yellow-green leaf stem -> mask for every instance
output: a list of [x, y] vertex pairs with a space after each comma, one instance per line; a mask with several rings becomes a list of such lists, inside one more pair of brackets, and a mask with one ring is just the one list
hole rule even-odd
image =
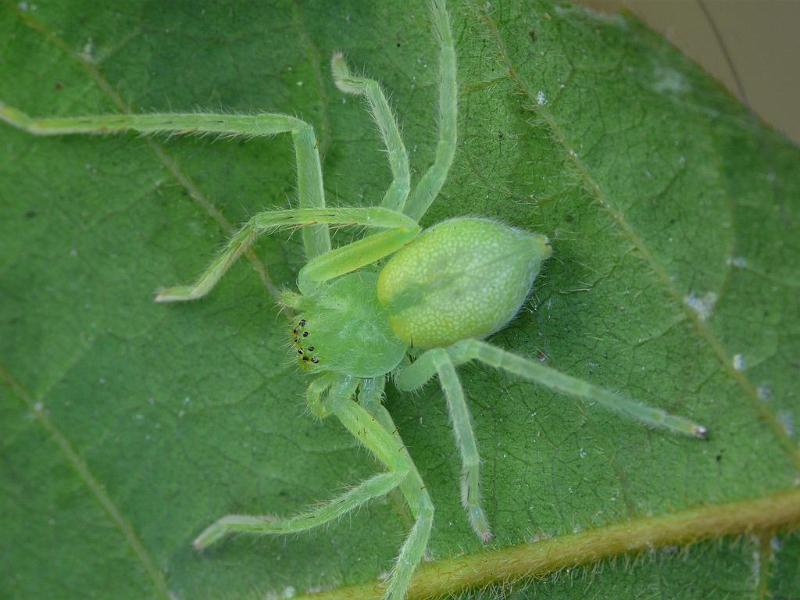
[[[662, 516], [638, 519], [593, 530], [431, 563], [420, 568], [410, 587], [409, 600], [425, 600], [494, 585], [503, 586], [525, 579], [538, 579], [561, 570], [592, 563], [617, 556], [652, 550], [669, 546], [685, 546], [706, 540], [738, 535], [766, 533], [771, 535], [798, 527], [800, 523], [800, 490], [790, 490], [759, 498], [720, 505], [710, 505]], [[381, 597], [381, 584], [349, 587], [300, 597], [295, 600], [373, 600]]]

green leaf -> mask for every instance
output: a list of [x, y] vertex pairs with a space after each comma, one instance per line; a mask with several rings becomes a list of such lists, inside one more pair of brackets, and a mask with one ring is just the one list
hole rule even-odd
[[[477, 365], [460, 369], [477, 427], [487, 508], [498, 539], [486, 549], [473, 537], [458, 501], [459, 462], [441, 394], [433, 384], [416, 397], [390, 391], [387, 403], [438, 508], [425, 574], [437, 593], [457, 590], [469, 573], [480, 586], [568, 569], [513, 593], [513, 598], [542, 597], [789, 597], [799, 585], [798, 536], [778, 533], [798, 524], [798, 449], [792, 423], [800, 419], [797, 379], [800, 362], [800, 174], [798, 149], [766, 127], [668, 44], [629, 18], [603, 18], [567, 5], [511, 1], [452, 3], [460, 82], [460, 146], [449, 181], [423, 224], [458, 215], [484, 215], [551, 236], [554, 252], [529, 303], [495, 344], [708, 425], [713, 439], [704, 443], [649, 430]], [[207, 299], [187, 306], [154, 305], [154, 289], [188, 281], [204, 267], [235, 225], [261, 210], [284, 207], [295, 200], [291, 140], [144, 139], [135, 136], [35, 138], [2, 125], [0, 140], [0, 596], [16, 598], [265, 598], [372, 583], [390, 568], [411, 519], [394, 496], [320, 532], [286, 539], [237, 538], [199, 556], [189, 544], [215, 518], [230, 512], [289, 514], [372, 475], [378, 468], [338, 424], [310, 419], [302, 401], [306, 380], [287, 354], [288, 326], [276, 309], [274, 291], [291, 285], [303, 260], [299, 237], [273, 236], [258, 243], [256, 261], [241, 260]], [[367, 205], [378, 201], [390, 178], [378, 136], [360, 101], [336, 92], [326, 64], [334, 49], [345, 50], [352, 64], [382, 81], [396, 108], [417, 177], [432, 159], [435, 141], [436, 53], [425, 3], [286, 3], [70, 2], [53, 0], [0, 5], [0, 99], [35, 116], [162, 111], [288, 112], [314, 123], [320, 139], [329, 204]], [[369, 588], [357, 587], [349, 597], [368, 597]], [[614, 545], [610, 533], [629, 522]], [[534, 568], [547, 552], [548, 568]]]

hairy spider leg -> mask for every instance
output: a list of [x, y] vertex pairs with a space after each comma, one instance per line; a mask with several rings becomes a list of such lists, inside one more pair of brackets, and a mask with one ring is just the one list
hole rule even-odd
[[416, 520], [401, 549], [390, 577], [384, 599], [389, 600], [405, 600], [412, 576], [422, 559], [429, 540], [434, 514], [434, 506], [423, 481], [400, 436], [391, 416], [376, 396], [382, 388], [375, 377], [371, 384], [362, 379], [362, 388], [358, 403], [350, 401], [337, 401], [332, 411], [350, 432], [382, 462], [390, 468], [407, 470], [406, 478], [398, 485]]
[[339, 90], [346, 93], [364, 96], [369, 107], [369, 111], [378, 128], [386, 148], [393, 179], [382, 200], [381, 205], [387, 208], [402, 211], [410, 189], [410, 172], [408, 156], [395, 118], [387, 100], [378, 82], [368, 78], [353, 76], [342, 54], [337, 52], [332, 56], [331, 67], [335, 83]]
[[434, 31], [440, 45], [439, 60], [439, 96], [438, 127], [439, 135], [434, 162], [418, 183], [403, 211], [417, 221], [422, 218], [442, 188], [455, 155], [457, 139], [457, 74], [456, 55], [449, 17], [444, 0], [432, 0], [431, 5]]
[[[540, 384], [552, 390], [576, 397], [591, 403], [596, 403], [622, 416], [655, 428], [662, 428], [674, 433], [705, 439], [708, 435], [708, 429], [687, 418], [670, 414], [663, 410], [629, 399], [598, 386], [565, 374], [532, 360], [521, 357], [480, 340], [470, 339], [457, 342], [446, 350], [454, 365], [460, 365], [473, 360], [477, 360], [495, 368], [500, 369], [526, 380]], [[395, 380], [397, 387], [402, 390], [412, 390], [420, 387], [437, 372], [435, 364], [425, 353], [411, 365], [399, 372]]]
[[315, 509], [287, 518], [280, 518], [272, 516], [226, 515], [207, 528], [194, 540], [193, 545], [196, 550], [202, 550], [231, 533], [272, 534], [277, 535], [295, 533], [315, 528], [338, 518], [371, 500], [385, 495], [397, 487], [407, 474], [400, 472], [387, 472], [373, 476], [339, 496]]
[[330, 409], [325, 401], [325, 395], [328, 391], [339, 379], [339, 375], [334, 372], [324, 372], [310, 382], [306, 391], [306, 401], [310, 411], [313, 415], [321, 419], [328, 417], [331, 413]]
[[[405, 227], [374, 234], [335, 249], [312, 260], [303, 267], [298, 274], [298, 287], [302, 293], [309, 294], [321, 283], [371, 264], [397, 251], [418, 236], [421, 228], [409, 219], [409, 224]], [[394, 213], [399, 216], [403, 213]]]
[[[396, 461], [389, 466], [389, 472], [377, 475], [365, 481], [338, 497], [313, 510], [291, 517], [282, 519], [271, 516], [227, 515], [217, 520], [203, 531], [195, 540], [193, 544], [196, 549], [202, 550], [231, 533], [274, 534], [287, 534], [306, 530], [320, 526], [343, 515], [370, 500], [383, 495], [396, 488], [407, 475], [407, 471], [401, 463]], [[314, 403], [318, 401], [317, 393], [321, 388], [328, 392], [327, 398], [321, 402], [325, 403], [324, 412], [329, 415], [339, 402], [350, 402], [358, 384], [355, 378], [338, 375], [327, 374], [317, 380], [322, 385], [313, 392], [309, 391], [309, 397]], [[388, 443], [388, 437], [382, 428], [372, 428], [364, 431], [361, 436], [372, 436], [380, 441], [373, 440], [373, 444]]]
[[419, 233], [419, 225], [404, 214], [381, 207], [354, 208], [295, 209], [266, 211], [254, 215], [229, 241], [226, 246], [192, 285], [167, 288], [159, 291], [155, 300], [161, 302], [187, 301], [203, 297], [213, 288], [224, 274], [259, 235], [284, 227], [305, 227], [320, 224], [346, 226], [358, 225], [386, 229], [390, 231], [370, 236], [317, 257], [308, 263], [301, 270], [298, 280], [304, 292], [316, 284], [367, 265], [393, 252]]
[[[406, 457], [410, 464], [414, 465], [413, 461], [408, 453], [407, 449], [389, 412], [382, 403], [382, 398], [385, 386], [386, 376], [376, 377], [377, 378], [362, 379], [359, 386], [358, 397], [359, 404], [381, 424], [395, 439], [398, 448]], [[418, 472], [414, 469], [415, 477], [406, 485], [413, 486], [424, 486]], [[410, 490], [413, 497], [415, 494], [414, 490]]]
[[[313, 127], [300, 119], [287, 115], [272, 113], [264, 113], [256, 115], [233, 115], [198, 113], [175, 114], [163, 113], [136, 115], [100, 115], [77, 117], [61, 117], [33, 118], [19, 110], [0, 102], [0, 119], [31, 134], [43, 136], [78, 134], [100, 135], [127, 132], [147, 134], [198, 135], [216, 134], [226, 137], [242, 137], [247, 138], [269, 136], [287, 132], [292, 134], [297, 166], [297, 182], [300, 208], [324, 208], [325, 203], [322, 174], [317, 142]], [[330, 250], [331, 244], [327, 226], [320, 223], [302, 231], [306, 256], [309, 260]]]
[[[351, 434], [389, 470], [366, 480], [342, 495], [316, 509], [291, 517], [282, 519], [271, 516], [227, 515], [216, 521], [199, 535], [194, 542], [195, 549], [202, 550], [232, 533], [266, 534], [283, 534], [299, 532], [319, 526], [338, 518], [373, 499], [382, 496], [399, 487], [403, 494], [416, 520], [412, 529], [402, 547], [390, 578], [385, 597], [389, 600], [404, 600], [413, 574], [424, 554], [431, 530], [434, 510], [432, 502], [417, 470], [405, 447], [389, 414], [380, 402], [383, 378], [364, 380], [345, 375], [328, 373], [312, 382], [308, 394], [309, 399], [315, 406], [311, 410], [317, 414], [334, 414]], [[359, 404], [352, 399], [360, 385]]]
[[[385, 388], [386, 376], [362, 379], [360, 383], [358, 394], [358, 401], [365, 409], [381, 421], [376, 407], [381, 406]], [[380, 423], [386, 428], [391, 430], [387, 421]]]
[[412, 365], [398, 370], [395, 379], [395, 384], [401, 391], [411, 391], [423, 386], [432, 376], [437, 375], [446, 400], [457, 446], [462, 460], [461, 498], [471, 526], [481, 540], [487, 544], [493, 537], [485, 511], [482, 506], [480, 487], [480, 459], [469, 409], [465, 400], [463, 389], [451, 358], [446, 349], [436, 348], [423, 353]]

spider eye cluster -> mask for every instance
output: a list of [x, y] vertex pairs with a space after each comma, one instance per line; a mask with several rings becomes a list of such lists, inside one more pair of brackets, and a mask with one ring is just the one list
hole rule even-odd
[[302, 366], [308, 366], [308, 363], [317, 365], [320, 361], [316, 353], [316, 349], [314, 345], [309, 345], [310, 332], [307, 327], [307, 320], [304, 318], [299, 320], [295, 327], [292, 330], [292, 343], [297, 352], [298, 358]]

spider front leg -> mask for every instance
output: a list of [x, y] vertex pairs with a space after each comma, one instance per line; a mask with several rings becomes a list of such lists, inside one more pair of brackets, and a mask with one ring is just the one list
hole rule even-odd
[[434, 375], [438, 375], [441, 387], [445, 396], [457, 444], [462, 460], [461, 500], [473, 530], [484, 543], [488, 543], [493, 538], [485, 511], [482, 506], [480, 488], [480, 460], [470, 415], [461, 384], [450, 356], [445, 349], [433, 349], [424, 353], [410, 366], [400, 369], [395, 379], [396, 386], [403, 391], [412, 391], [421, 387]]
[[[50, 136], [81, 134], [100, 135], [127, 132], [138, 132], [146, 135], [157, 134], [193, 135], [216, 134], [227, 137], [255, 137], [270, 136], [282, 133], [291, 133], [294, 143], [297, 171], [299, 206], [303, 208], [323, 208], [325, 204], [321, 166], [313, 127], [300, 119], [287, 115], [272, 113], [255, 115], [187, 114], [101, 115], [78, 117], [64, 117], [34, 118], [21, 111], [0, 102], [0, 119], [22, 130], [35, 135]], [[329, 233], [326, 225], [316, 225], [303, 231], [303, 240], [307, 257], [311, 259], [330, 250], [331, 246]]]
[[196, 550], [202, 550], [231, 533], [247, 533], [259, 535], [276, 534], [282, 535], [300, 532], [315, 528], [338, 518], [372, 500], [387, 494], [398, 486], [407, 474], [403, 472], [388, 472], [373, 476], [334, 499], [313, 510], [288, 518], [280, 518], [273, 516], [228, 515], [221, 518], [206, 529], [194, 540], [193, 545]]
[[[282, 519], [272, 516], [228, 515], [221, 518], [204, 530], [192, 543], [197, 550], [202, 550], [226, 536], [233, 533], [247, 533], [259, 535], [274, 534], [290, 534], [315, 528], [338, 518], [371, 500], [385, 495], [400, 485], [408, 473], [408, 469], [403, 469], [404, 465], [400, 464], [388, 472], [375, 475], [338, 497], [310, 511], [291, 517]], [[339, 402], [350, 402], [358, 381], [350, 377], [338, 376], [329, 377], [323, 376], [322, 387], [329, 392], [325, 402], [326, 406], [325, 413], [330, 414], [331, 406]], [[316, 390], [312, 393], [309, 385], [309, 397], [317, 396]]]
[[[379, 380], [362, 380], [349, 376], [325, 372], [310, 384], [307, 396], [312, 413], [322, 416], [335, 415], [355, 438], [364, 446], [387, 468], [387, 472], [373, 476], [340, 496], [318, 508], [296, 516], [282, 519], [270, 516], [228, 515], [219, 519], [200, 534], [194, 542], [195, 549], [202, 550], [232, 533], [246, 533], [259, 535], [295, 533], [322, 525], [338, 518], [371, 500], [387, 494], [396, 488], [401, 490], [416, 520], [401, 550], [391, 575], [385, 596], [386, 600], [404, 600], [413, 574], [422, 558], [431, 532], [434, 508], [423, 482], [389, 414], [379, 401], [382, 386]], [[359, 400], [372, 408], [367, 409], [352, 400], [361, 383]]]
[[357, 269], [393, 252], [416, 236], [420, 227], [411, 219], [401, 213], [380, 207], [367, 208], [298, 209], [267, 211], [255, 215], [231, 238], [225, 248], [193, 284], [186, 286], [178, 286], [160, 290], [156, 297], [156, 302], [169, 302], [193, 300], [204, 296], [213, 288], [224, 274], [259, 235], [281, 228], [315, 226], [319, 224], [344, 225], [359, 225], [390, 229], [318, 256], [301, 269], [299, 280], [301, 291], [311, 288], [315, 284]]
[[356, 402], [346, 401], [333, 404], [332, 411], [352, 434], [384, 464], [391, 470], [406, 471], [407, 475], [399, 486], [416, 520], [401, 549], [389, 580], [389, 584], [384, 597], [388, 600], [405, 600], [413, 573], [422, 559], [429, 540], [434, 514], [434, 507], [426, 488], [404, 444], [390, 415], [376, 397], [380, 390], [380, 384], [374, 381], [362, 387], [360, 399], [369, 409]]

